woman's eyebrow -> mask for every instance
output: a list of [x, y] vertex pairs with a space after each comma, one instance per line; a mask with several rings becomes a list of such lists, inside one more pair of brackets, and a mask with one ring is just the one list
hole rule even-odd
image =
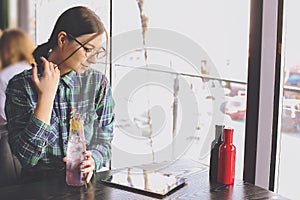
[[89, 40], [88, 42], [84, 42], [83, 45], [86, 46], [87, 45], [93, 47], [91, 48], [95, 48], [95, 45], [94, 45], [90, 43], [89, 44]]
[[84, 43], [83, 41], [83, 45], [88, 45], [86, 44], [93, 46], [91, 47], [96, 48], [96, 46], [90, 43], [92, 40], [96, 38], [99, 34], [97, 34], [93, 35], [91, 38], [87, 39]]

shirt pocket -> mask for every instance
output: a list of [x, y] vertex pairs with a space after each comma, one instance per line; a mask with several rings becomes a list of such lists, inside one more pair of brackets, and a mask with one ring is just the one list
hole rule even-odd
[[86, 113], [82, 115], [81, 114], [81, 118], [83, 122], [83, 125], [86, 126], [92, 125], [94, 122], [98, 117], [95, 111], [91, 111]]
[[96, 121], [98, 117], [95, 111], [91, 111], [86, 113], [82, 115], [81, 114], [81, 118], [83, 123], [84, 129], [84, 133], [87, 146], [88, 145], [89, 145], [93, 137], [94, 133], [96, 127], [94, 127], [95, 119]]

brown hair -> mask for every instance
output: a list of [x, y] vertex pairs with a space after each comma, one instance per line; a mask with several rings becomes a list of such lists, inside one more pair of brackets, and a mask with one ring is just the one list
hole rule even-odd
[[61, 14], [57, 20], [50, 37], [48, 42], [42, 44], [37, 47], [33, 53], [35, 59], [38, 64], [40, 64], [40, 56], [48, 57], [49, 50], [55, 48], [57, 45], [57, 37], [59, 32], [63, 31], [75, 37], [78, 37], [85, 34], [97, 33], [99, 35], [106, 32], [105, 28], [101, 20], [97, 14], [93, 11], [86, 7], [82, 6], [77, 6], [69, 9], [65, 11]]
[[2, 35], [0, 39], [0, 70], [1, 70], [14, 63], [22, 61], [26, 61], [31, 64], [34, 60], [32, 55], [33, 49], [34, 51], [35, 46], [33, 42], [29, 36], [23, 31], [20, 29], [6, 29], [8, 30], [4, 30]]

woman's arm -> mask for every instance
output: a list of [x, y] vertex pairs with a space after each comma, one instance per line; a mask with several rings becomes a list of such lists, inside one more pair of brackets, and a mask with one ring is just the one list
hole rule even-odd
[[44, 61], [44, 67], [45, 69], [43, 74], [39, 79], [37, 73], [37, 67], [34, 67], [32, 71], [32, 82], [30, 79], [30, 75], [25, 76], [24, 74], [16, 77], [9, 82], [6, 93], [6, 112], [9, 134], [9, 142], [14, 154], [17, 155], [24, 167], [30, 167], [36, 165], [40, 159], [43, 149], [48, 145], [50, 140], [52, 141], [56, 136], [51, 130], [50, 122], [51, 117], [51, 113], [53, 106], [53, 100], [56, 92], [59, 79], [59, 71], [56, 71], [49, 69], [49, 62], [45, 63]]
[[37, 66], [32, 67], [32, 72], [33, 74], [32, 79], [38, 92], [38, 101], [36, 107], [34, 111], [34, 115], [39, 119], [45, 123], [50, 125], [51, 114], [53, 107], [53, 103], [54, 99], [58, 86], [60, 78], [60, 72], [57, 66], [47, 60], [43, 57], [41, 59], [43, 63], [44, 69], [44, 71], [42, 77], [38, 77], [37, 72]]
[[113, 130], [114, 114], [113, 110], [114, 106], [114, 103], [111, 90], [109, 83], [107, 79], [103, 77], [102, 84], [101, 88], [99, 92], [98, 97], [96, 104], [96, 112], [98, 116], [94, 123], [94, 134], [91, 142], [89, 146], [90, 151], [94, 160], [95, 160], [96, 168], [94, 169], [99, 170], [111, 157], [111, 142], [113, 138]]
[[5, 108], [7, 120], [8, 124], [7, 124], [9, 132], [9, 142], [12, 150], [14, 154], [18, 157], [21, 162], [23, 167], [30, 167], [36, 165], [41, 155], [43, 149], [48, 142], [48, 138], [51, 133], [51, 127], [47, 124], [38, 119], [33, 113], [37, 103], [37, 95], [33, 87], [34, 87], [32, 83], [30, 84], [30, 79], [23, 76], [19, 75], [10, 81], [7, 87], [6, 94], [6, 101]]

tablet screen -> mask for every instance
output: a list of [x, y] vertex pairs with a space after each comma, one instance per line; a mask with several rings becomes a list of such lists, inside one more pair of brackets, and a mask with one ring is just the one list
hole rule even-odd
[[183, 186], [185, 182], [184, 178], [181, 178], [171, 174], [164, 173], [142, 169], [136, 168], [126, 168], [122, 170], [117, 172], [112, 172], [110, 178], [102, 181], [127, 188], [133, 189], [163, 196], [180, 186]]

